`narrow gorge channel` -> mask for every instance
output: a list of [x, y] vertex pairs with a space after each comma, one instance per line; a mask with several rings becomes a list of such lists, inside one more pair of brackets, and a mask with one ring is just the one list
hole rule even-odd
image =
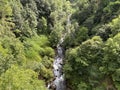
[[57, 48], [56, 52], [57, 50], [56, 55], [53, 65], [53, 69], [54, 77], [55, 77], [54, 81], [49, 84], [48, 86], [48, 90], [50, 90], [50, 87], [54, 87], [55, 90], [66, 90], [66, 85], [64, 76], [63, 71], [63, 57], [64, 59], [63, 51], [63, 47], [61, 45], [63, 41], [63, 38], [61, 38], [60, 42], [57, 46]]
[[66, 27], [67, 32], [65, 34], [64, 32], [63, 38], [62, 36], [58, 44], [57, 45], [56, 52], [57, 50], [56, 55], [53, 65], [53, 71], [55, 79], [50, 83], [48, 85], [48, 90], [51, 90], [51, 88], [52, 86], [52, 90], [53, 90], [53, 89], [56, 90], [66, 90], [66, 86], [65, 77], [63, 76], [65, 76], [63, 72], [63, 64], [64, 60], [63, 62], [64, 56], [64, 50], [62, 46], [63, 41], [64, 43], [65, 35], [66, 37], [67, 33], [70, 33], [70, 28], [71, 24], [70, 17], [71, 19], [71, 14], [69, 14], [67, 18], [67, 22]]
[[57, 50], [57, 55], [55, 59], [53, 67], [54, 67], [54, 72], [55, 78], [54, 82], [53, 82], [56, 87], [56, 90], [65, 90], [65, 85], [66, 87], [65, 82], [63, 71], [62, 68], [63, 70], [63, 57], [64, 57], [63, 53], [63, 49], [61, 45], [59, 44], [58, 43]]

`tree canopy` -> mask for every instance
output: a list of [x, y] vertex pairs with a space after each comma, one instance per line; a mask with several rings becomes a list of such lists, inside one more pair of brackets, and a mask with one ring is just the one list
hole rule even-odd
[[53, 63], [57, 53], [56, 50], [58, 44], [62, 37], [63, 41], [60, 45], [64, 48], [64, 58], [63, 69], [65, 76], [67, 90], [120, 90], [120, 66], [119, 68], [120, 60], [120, 0], [0, 0], [0, 90], [47, 90], [48, 83], [53, 81], [55, 77], [53, 73]]

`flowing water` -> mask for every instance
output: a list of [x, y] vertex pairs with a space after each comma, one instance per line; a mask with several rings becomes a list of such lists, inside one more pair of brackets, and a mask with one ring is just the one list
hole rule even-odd
[[[52, 82], [52, 84], [51, 83], [48, 85], [48, 90], [50, 89], [50, 87], [54, 86], [55, 87], [55, 90], [65, 90], [66, 87], [66, 84], [65, 84], [64, 74], [63, 74], [63, 69], [62, 68], [63, 68], [63, 57], [65, 56], [63, 55], [63, 49], [61, 45], [61, 43], [63, 42], [63, 38], [61, 38], [60, 43], [57, 45], [57, 52], [56, 52], [56, 56], [53, 64], [53, 72], [55, 77], [55, 80]], [[51, 86], [51, 85], [53, 85]], [[53, 89], [53, 88], [52, 89]]]
[[48, 90], [50, 90], [50, 87], [56, 87], [53, 89], [58, 90], [66, 90], [66, 85], [63, 71], [63, 57], [64, 59], [63, 49], [61, 45], [63, 42], [66, 35], [68, 33], [70, 33], [70, 28], [69, 28], [71, 24], [70, 19], [71, 15], [72, 14], [68, 15], [66, 29], [67, 29], [67, 33], [66, 32], [63, 36], [64, 37], [61, 37], [60, 41], [57, 46], [57, 50], [55, 60], [53, 64], [53, 70], [55, 78], [56, 79], [52, 82], [48, 84]]
[[54, 67], [54, 71], [55, 79], [53, 82], [56, 88], [56, 90], [65, 90], [65, 83], [63, 71], [62, 69], [63, 65], [63, 49], [59, 44], [57, 47], [57, 55], [55, 59], [53, 67]]

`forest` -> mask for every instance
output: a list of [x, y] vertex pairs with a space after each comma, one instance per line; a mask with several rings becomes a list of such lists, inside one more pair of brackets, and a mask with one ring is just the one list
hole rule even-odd
[[[0, 90], [120, 90], [120, 29], [120, 0], [0, 0]], [[57, 85], [52, 85], [48, 88], [49, 84], [54, 81], [55, 75], [53, 72], [54, 66], [53, 64], [57, 55], [57, 48], [59, 51], [58, 45], [62, 46], [63, 56], [62, 72], [64, 75], [65, 84], [66, 89], [58, 89]], [[62, 40], [62, 43], [59, 41]]]

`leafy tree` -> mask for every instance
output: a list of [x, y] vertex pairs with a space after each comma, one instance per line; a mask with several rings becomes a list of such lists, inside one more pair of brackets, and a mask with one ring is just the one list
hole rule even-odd
[[[120, 34], [118, 34], [113, 38], [109, 38], [105, 45], [104, 50], [105, 52], [104, 61], [106, 65], [106, 68], [109, 70], [107, 71], [113, 72], [118, 68], [120, 67], [118, 67], [119, 63], [119, 43], [120, 45], [119, 38]], [[107, 63], [106, 64], [106, 62], [107, 62]]]
[[[92, 89], [94, 85], [98, 84], [100, 79], [101, 77], [102, 79], [102, 75], [99, 73], [102, 71], [99, 71], [99, 67], [101, 67], [102, 63], [103, 52], [102, 47], [103, 47], [103, 43], [101, 39], [101, 38], [96, 36], [91, 39], [84, 42], [78, 47], [74, 49], [70, 50], [66, 53], [66, 58], [67, 62], [66, 60], [65, 71], [66, 77], [72, 85], [74, 87], [71, 89], [77, 89], [78, 85], [83, 85], [79, 83], [83, 83], [87, 84], [87, 86], [85, 90], [88, 89]], [[80, 86], [79, 87], [80, 89]]]
[[99, 25], [93, 28], [92, 31], [93, 36], [94, 34], [100, 36], [101, 37], [103, 41], [105, 41], [109, 38], [112, 33], [111, 28], [109, 25], [110, 24], [106, 24], [102, 25]]
[[3, 18], [7, 16], [11, 16], [12, 14], [12, 9], [9, 2], [11, 1], [7, 0], [0, 0], [0, 18]]
[[13, 90], [47, 90], [45, 87], [45, 85], [43, 81], [42, 80], [38, 80], [38, 76], [37, 73], [36, 73], [33, 71], [29, 69], [27, 69], [25, 70], [17, 66], [13, 66], [6, 71], [6, 72], [1, 75], [0, 80], [0, 89], [3, 90], [8, 90], [6, 89]]
[[109, 23], [110, 29], [111, 27], [112, 35], [113, 36], [115, 36], [118, 32], [119, 34], [119, 28], [120, 30], [119, 24], [120, 20], [120, 16], [118, 16], [118, 17], [112, 20], [113, 21]]
[[39, 36], [35, 36], [31, 38], [28, 38], [25, 42], [24, 40], [25, 52], [26, 59], [27, 59], [24, 67], [29, 68], [36, 71], [37, 72], [38, 72], [41, 78], [45, 78], [50, 80], [53, 75], [52, 70], [49, 69], [52, 69], [53, 58], [55, 54], [54, 55], [54, 50], [48, 45], [50, 44], [47, 37], [43, 35]]
[[49, 38], [52, 45], [50, 46], [56, 47], [57, 43], [58, 44], [60, 37], [60, 33], [56, 31], [52, 31]]
[[116, 17], [118, 14], [119, 16], [120, 10], [119, 11], [120, 6], [120, 1], [118, 0], [113, 1], [115, 0], [111, 1], [113, 0], [111, 0], [103, 10], [103, 12], [105, 15], [104, 14], [102, 22], [107, 21], [109, 21]]
[[75, 31], [75, 39], [77, 40], [74, 40], [78, 43], [80, 43], [86, 40], [87, 40], [88, 36], [88, 29], [85, 27], [80, 27], [79, 29]]
[[75, 28], [75, 32], [74, 30], [70, 35], [67, 35], [65, 39], [63, 44], [65, 48], [76, 46], [78, 45], [79, 47], [79, 43], [80, 45], [83, 41], [87, 40], [88, 36], [89, 38], [88, 33], [88, 29], [85, 27], [82, 26], [80, 27], [76, 29]]
[[1, 57], [0, 61], [1, 69], [1, 73], [0, 74], [4, 72], [9, 68], [11, 67], [11, 65], [15, 64], [19, 65], [23, 65], [23, 64], [25, 61], [24, 47], [23, 44], [19, 41], [20, 40], [13, 37], [9, 38], [11, 37], [4, 36], [4, 38], [2, 39], [0, 39], [1, 45], [1, 51], [0, 49]]

